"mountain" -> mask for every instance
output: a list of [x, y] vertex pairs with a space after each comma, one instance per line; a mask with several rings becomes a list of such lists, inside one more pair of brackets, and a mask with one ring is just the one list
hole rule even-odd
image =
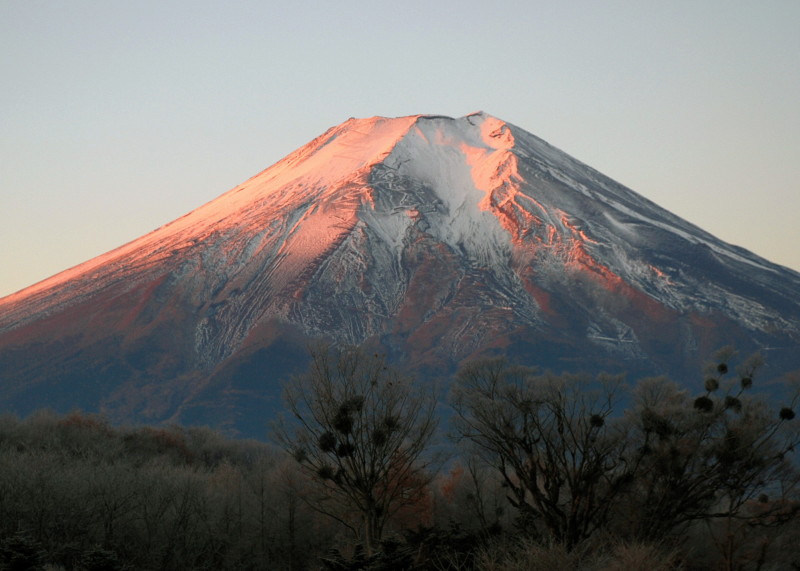
[[280, 381], [304, 368], [308, 340], [321, 338], [376, 347], [401, 365], [427, 377], [446, 376], [460, 362], [475, 355], [505, 353], [524, 362], [556, 370], [627, 371], [632, 375], [667, 373], [688, 383], [696, 381], [699, 364], [722, 345], [732, 344], [744, 352], [760, 349], [767, 357], [771, 377], [800, 367], [800, 274], [721, 241], [521, 129], [481, 112], [456, 119], [439, 116], [351, 119], [330, 130], [246, 182], [184, 216], [132, 242], [0, 300], [0, 399], [5, 409], [23, 413], [43, 406], [103, 410], [116, 420], [208, 423], [248, 434], [262, 433], [265, 420], [280, 404]]

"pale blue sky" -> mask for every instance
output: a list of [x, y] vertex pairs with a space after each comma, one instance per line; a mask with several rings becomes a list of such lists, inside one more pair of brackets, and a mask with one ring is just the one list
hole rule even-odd
[[0, 297], [127, 242], [216, 197], [348, 117], [393, 116], [427, 113], [460, 116], [480, 109], [522, 127], [722, 239], [747, 248], [775, 262], [800, 270], [800, 4], [797, 0], [547, 1], [264, 2], [258, 1], [0, 0]]

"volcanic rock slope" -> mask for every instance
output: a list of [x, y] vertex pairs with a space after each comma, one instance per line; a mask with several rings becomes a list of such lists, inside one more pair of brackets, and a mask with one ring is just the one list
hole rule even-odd
[[466, 358], [499, 353], [553, 370], [627, 371], [633, 374], [670, 374], [694, 383], [697, 365], [721, 345], [733, 344], [743, 351], [762, 349], [774, 375], [800, 367], [800, 275], [719, 240], [519, 128], [481, 112], [457, 119], [438, 116], [349, 119], [219, 198], [126, 245], [0, 300], [0, 401], [5, 409], [23, 413], [42, 406], [101, 410], [119, 420], [199, 422], [255, 434], [279, 403], [280, 381], [304, 366], [308, 340], [322, 338], [373, 347], [423, 376], [445, 375]]

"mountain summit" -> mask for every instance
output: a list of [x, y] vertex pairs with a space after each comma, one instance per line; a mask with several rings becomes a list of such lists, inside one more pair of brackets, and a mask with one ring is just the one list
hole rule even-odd
[[41, 406], [100, 409], [119, 419], [199, 421], [248, 430], [279, 395], [279, 379], [303, 366], [305, 344], [314, 337], [376, 347], [406, 366], [426, 374], [445, 374], [465, 358], [498, 351], [551, 369], [629, 371], [635, 374], [689, 374], [721, 344], [765, 351], [773, 375], [800, 367], [800, 274], [721, 241], [521, 129], [480, 111], [457, 119], [439, 116], [351, 119], [330, 130], [246, 182], [184, 216], [121, 247], [0, 300], [0, 397], [7, 407], [23, 412]]

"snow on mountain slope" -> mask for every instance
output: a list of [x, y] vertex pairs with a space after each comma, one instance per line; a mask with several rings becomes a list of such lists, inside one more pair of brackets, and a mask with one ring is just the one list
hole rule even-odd
[[[783, 368], [800, 367], [795, 356], [800, 342], [800, 274], [724, 243], [514, 125], [480, 112], [456, 119], [438, 116], [351, 119], [333, 128], [244, 183], [186, 215], [130, 243], [0, 300], [0, 374], [18, 388], [33, 379], [48, 383], [95, 368], [98, 379], [112, 370], [122, 385], [177, 383], [167, 399], [151, 398], [151, 406], [189, 402], [234, 366], [292, 333], [294, 338], [332, 337], [344, 343], [376, 343], [407, 364], [444, 369], [480, 352], [511, 351], [549, 366], [631, 368], [652, 373], [682, 371], [722, 343], [771, 351]], [[118, 389], [96, 397], [106, 404], [137, 399]], [[32, 347], [48, 352], [51, 363], [31, 364], [25, 359]]]
[[[678, 241], [707, 247], [717, 256], [773, 274], [780, 269], [756, 256], [722, 242], [606, 178], [526, 132], [481, 112], [459, 119], [420, 116], [347, 120], [245, 183], [187, 215], [139, 239], [2, 300], [4, 329], [25, 321], [13, 309], [22, 299], [45, 311], [92, 291], [137, 275], [207, 242], [214, 253], [202, 256], [206, 263], [212, 260], [218, 283], [238, 273], [258, 252], [272, 245], [273, 292], [289, 285], [314, 260], [339, 241], [361, 220], [398, 249], [409, 226], [422, 215], [432, 236], [462, 253], [471, 261], [505, 271], [516, 243], [516, 256], [532, 255], [545, 272], [548, 263], [594, 266], [599, 275], [610, 272], [679, 310], [708, 299], [708, 288], [696, 289], [698, 282], [683, 284], [668, 276], [678, 269], [645, 264], [640, 250], [657, 251], [666, 242]], [[391, 198], [393, 181], [412, 181], [421, 193], [410, 207], [391, 203], [389, 212], [374, 205]], [[762, 314], [757, 305], [741, 302], [737, 318], [753, 318], [746, 313]], [[385, 197], [369, 185], [380, 185]], [[766, 319], [780, 319], [767, 311]]]

